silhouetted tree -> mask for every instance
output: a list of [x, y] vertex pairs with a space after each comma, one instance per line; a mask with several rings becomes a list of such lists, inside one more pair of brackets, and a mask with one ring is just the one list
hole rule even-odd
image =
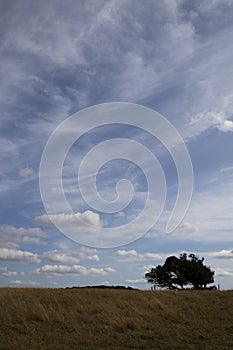
[[165, 262], [163, 266], [159, 265], [151, 270], [145, 274], [145, 278], [146, 278], [148, 282], [160, 287], [164, 288], [173, 289], [185, 289], [185, 287], [189, 285], [194, 289], [203, 289], [207, 288], [207, 285], [214, 282], [214, 271], [213, 271], [203, 263], [205, 258], [200, 258], [194, 254], [187, 255], [186, 253], [182, 253], [179, 258], [173, 256], [169, 256]]

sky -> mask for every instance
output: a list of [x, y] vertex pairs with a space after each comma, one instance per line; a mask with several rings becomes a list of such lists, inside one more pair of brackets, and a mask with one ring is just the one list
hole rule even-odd
[[[1, 0], [0, 5], [0, 164], [0, 286], [62, 287], [103, 284], [110, 285], [124, 285], [142, 289], [150, 289], [144, 278], [145, 271], [164, 262], [167, 256], [185, 252], [205, 256], [205, 263], [215, 271], [215, 284], [220, 284], [222, 289], [233, 289], [233, 283], [233, 45], [233, 0], [165, 0], [161, 1], [117, 0], [60, 1], [32, 2], [28, 0]], [[179, 134], [190, 156], [193, 170], [193, 189], [190, 204], [182, 220], [173, 232], [167, 234], [166, 226], [175, 204], [179, 187], [179, 173], [172, 149], [177, 149], [174, 134], [165, 136], [168, 148], [160, 141], [164, 131], [149, 124], [143, 109], [149, 110], [165, 119]], [[114, 122], [112, 107], [116, 101], [118, 106], [136, 106], [142, 112], [129, 114], [133, 125]], [[68, 147], [61, 165], [63, 192], [71, 210], [67, 212], [57, 191], [54, 169], [64, 147]], [[155, 185], [155, 196], [149, 202], [155, 206], [140, 221], [134, 221], [144, 209]], [[44, 150], [47, 143], [56, 132], [59, 137], [49, 158]], [[75, 127], [66, 128], [70, 116], [75, 116]], [[51, 194], [50, 213], [44, 199], [47, 194]], [[157, 129], [157, 138], [148, 131], [148, 126]], [[101, 124], [104, 114], [109, 115], [109, 123]], [[99, 207], [98, 201], [104, 198], [106, 206]], [[61, 225], [66, 232], [61, 232], [56, 225]], [[71, 137], [77, 137], [68, 148]], [[91, 127], [84, 132], [88, 120]], [[48, 162], [42, 163], [44, 153]], [[166, 194], [162, 190], [162, 186], [166, 186]], [[164, 208], [159, 208], [164, 199]], [[186, 188], [185, 196], [191, 190]]]

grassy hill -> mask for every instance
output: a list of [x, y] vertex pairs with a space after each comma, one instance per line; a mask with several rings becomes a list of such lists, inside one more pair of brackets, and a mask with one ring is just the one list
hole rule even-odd
[[191, 349], [195, 350], [216, 349], [233, 349], [233, 291], [184, 291], [180, 292], [160, 291], [116, 290], [86, 289], [41, 289], [1, 288], [0, 293], [0, 349], [28, 349], [32, 350], [36, 349], [63, 350], [74, 349], [78, 350], [101, 349], [105, 350], [140, 349], [184, 350]]

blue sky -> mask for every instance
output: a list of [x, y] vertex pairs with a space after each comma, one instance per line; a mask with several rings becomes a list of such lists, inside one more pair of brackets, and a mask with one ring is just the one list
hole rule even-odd
[[[233, 158], [232, 154], [233, 138], [233, 48], [231, 44], [233, 33], [233, 0], [188, 1], [184, 0], [146, 1], [119, 0], [115, 1], [61, 1], [33, 2], [21, 0], [0, 2], [0, 79], [1, 83], [0, 104], [0, 162], [1, 166], [0, 193], [0, 286], [31, 286], [52, 287], [108, 283], [129, 285], [144, 289], [149, 287], [143, 279], [144, 273], [149, 268], [163, 262], [167, 255], [183, 252], [193, 252], [206, 258], [206, 263], [216, 271], [216, 282], [226, 289], [233, 287]], [[181, 225], [170, 236], [165, 233], [166, 223], [175, 201], [177, 192], [177, 174], [172, 158], [160, 142], [144, 131], [123, 125], [110, 125], [90, 131], [72, 146], [64, 162], [63, 173], [63, 185], [67, 199], [77, 216], [97, 226], [96, 234], [101, 238], [101, 230], [105, 227], [115, 227], [128, 222], [143, 209], [147, 193], [147, 183], [144, 173], [132, 162], [116, 159], [104, 165], [97, 177], [97, 190], [109, 201], [116, 197], [116, 183], [124, 177], [132, 183], [134, 191], [132, 201], [125, 209], [112, 214], [94, 210], [83, 201], [77, 181], [77, 170], [85, 154], [101, 142], [115, 138], [126, 138], [142, 144], [156, 156], [163, 168], [167, 183], [167, 194], [165, 208], [158, 222], [147, 234], [129, 244], [109, 249], [90, 247], [71, 241], [48, 222], [40, 194], [39, 181], [39, 167], [43, 150], [49, 137], [56, 127], [72, 114], [94, 105], [109, 102], [130, 102], [154, 109], [166, 118], [178, 131], [183, 138], [190, 154], [194, 173], [194, 191], [189, 209]], [[59, 219], [69, 226], [74, 223], [61, 208]], [[84, 231], [81, 224], [76, 229], [83, 236], [92, 234]], [[123, 151], [123, 145], [119, 144], [118, 151]]]

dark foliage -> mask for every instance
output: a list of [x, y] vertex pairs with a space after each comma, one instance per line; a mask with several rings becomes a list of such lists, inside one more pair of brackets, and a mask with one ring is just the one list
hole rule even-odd
[[173, 289], [184, 289], [187, 287], [194, 289], [206, 289], [207, 285], [214, 282], [214, 271], [213, 271], [203, 263], [205, 258], [200, 258], [194, 254], [187, 255], [186, 253], [182, 253], [179, 258], [173, 256], [169, 256], [165, 262], [163, 266], [159, 265], [155, 268], [151, 268], [150, 272], [146, 273], [145, 276], [148, 282], [160, 287], [164, 288]]
[[[138, 290], [135, 288], [133, 288], [129, 286], [128, 287], [124, 286], [117, 285], [117, 286], [98, 285], [93, 285], [95, 286], [86, 286], [82, 287], [76, 286], [71, 287], [73, 289], [85, 289], [83, 288], [92, 289], [119, 289], [123, 290], [121, 289], [130, 290]], [[70, 287], [65, 287], [67, 288], [65, 289], [70, 289]]]

